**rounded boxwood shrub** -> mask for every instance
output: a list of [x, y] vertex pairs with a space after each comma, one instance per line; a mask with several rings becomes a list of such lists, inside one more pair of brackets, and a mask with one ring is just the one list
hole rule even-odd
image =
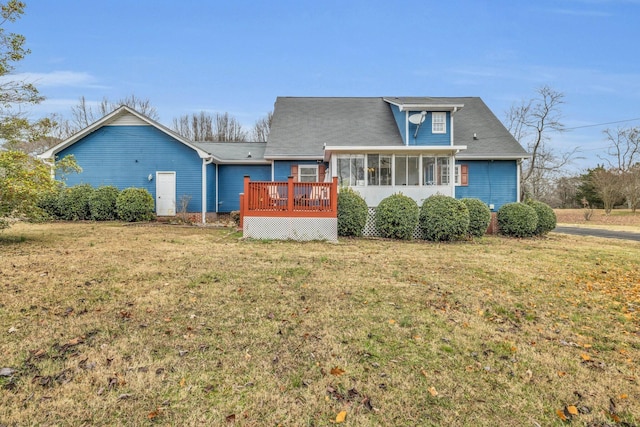
[[497, 212], [497, 220], [500, 233], [512, 237], [529, 237], [534, 235], [537, 226], [538, 220], [536, 212], [532, 207], [524, 203], [518, 202], [503, 205]]
[[375, 220], [375, 224], [378, 231], [383, 237], [390, 238], [408, 240], [412, 239], [415, 230], [418, 224], [419, 216], [419, 208], [416, 202], [411, 198], [399, 193], [390, 196], [382, 200], [376, 209]]
[[59, 204], [60, 215], [62, 219], [71, 221], [78, 220], [85, 220], [90, 219], [91, 215], [89, 205], [89, 200], [94, 190], [90, 184], [80, 184], [66, 189], [61, 192]]
[[117, 219], [116, 210], [116, 201], [119, 194], [119, 189], [114, 186], [101, 186], [94, 190], [93, 194], [89, 197], [89, 204], [91, 219], [98, 221], [108, 221]]
[[362, 236], [364, 227], [365, 227], [368, 213], [368, 207], [364, 199], [355, 191], [349, 188], [341, 188], [338, 194], [337, 209], [337, 230], [339, 236]]
[[39, 193], [37, 205], [43, 212], [46, 217], [51, 220], [61, 219], [60, 204], [61, 198], [61, 194], [64, 188], [57, 186], [51, 191], [44, 192], [40, 194]]
[[544, 235], [556, 228], [557, 219], [555, 213], [552, 208], [548, 205], [539, 201], [531, 200], [526, 203], [531, 206], [536, 212], [538, 220], [536, 229], [534, 233], [536, 235]]
[[130, 222], [148, 221], [154, 219], [154, 201], [152, 196], [146, 189], [138, 188], [128, 188], [121, 191], [116, 200], [116, 210], [118, 218], [123, 221]]
[[451, 197], [442, 195], [433, 195], [424, 200], [420, 210], [419, 223], [424, 238], [431, 241], [452, 241], [466, 236], [468, 232], [470, 222], [468, 209], [464, 203]]
[[464, 198], [460, 200], [466, 205], [469, 212], [470, 223], [469, 224], [469, 235], [473, 237], [482, 237], [486, 232], [489, 226], [491, 219], [491, 211], [487, 205], [479, 199], [473, 198]]

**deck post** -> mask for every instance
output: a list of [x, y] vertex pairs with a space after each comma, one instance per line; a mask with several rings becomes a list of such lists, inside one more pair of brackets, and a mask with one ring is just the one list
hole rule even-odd
[[287, 185], [287, 211], [291, 213], [294, 211], [294, 198], [295, 194], [294, 189], [294, 180], [293, 176], [289, 176], [288, 178]]
[[247, 175], [245, 175], [243, 185], [243, 193], [240, 193], [240, 223], [239, 225], [242, 229], [244, 222], [244, 216], [248, 211], [248, 200], [250, 196], [249, 189], [249, 185], [250, 177]]
[[338, 193], [337, 191], [338, 187], [338, 177], [333, 177], [333, 179], [330, 192], [331, 210], [337, 218]]

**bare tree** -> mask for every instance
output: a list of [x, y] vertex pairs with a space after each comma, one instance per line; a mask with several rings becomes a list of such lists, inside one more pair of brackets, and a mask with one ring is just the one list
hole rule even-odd
[[88, 102], [84, 96], [80, 98], [78, 104], [72, 107], [71, 122], [70, 127], [74, 133], [87, 127], [104, 116], [110, 113], [121, 106], [125, 105], [153, 120], [159, 120], [158, 112], [148, 99], [139, 98], [133, 94], [112, 103], [106, 96], [97, 104], [93, 106]]
[[581, 182], [580, 176], [573, 176], [571, 177], [565, 176], [559, 178], [556, 182], [556, 196], [557, 204], [551, 204], [552, 207], [567, 208], [574, 208], [578, 207], [578, 188]]
[[609, 165], [611, 170], [617, 173], [620, 177], [620, 189], [626, 200], [628, 206], [634, 213], [640, 204], [640, 128], [636, 127], [630, 128], [619, 128], [614, 131], [607, 129], [604, 132], [609, 142], [609, 147], [607, 151], [607, 157], [601, 158]]
[[539, 199], [548, 191], [552, 184], [553, 178], [557, 177], [558, 172], [571, 161], [577, 150], [577, 148], [569, 152], [560, 153], [548, 144], [551, 132], [561, 132], [565, 129], [561, 121], [561, 107], [564, 102], [564, 94], [556, 91], [545, 85], [537, 90], [537, 96], [527, 101], [512, 105], [506, 116], [506, 127], [512, 134], [527, 150], [531, 154], [531, 158], [522, 163], [521, 184], [523, 199], [527, 196]]
[[269, 111], [266, 116], [256, 121], [253, 129], [252, 136], [252, 140], [256, 142], [266, 142], [268, 138], [273, 118], [273, 111]]
[[182, 136], [193, 141], [228, 142], [239, 142], [246, 141], [248, 135], [239, 122], [227, 113], [216, 113], [212, 115], [206, 112], [202, 111], [203, 112], [184, 115], [178, 118], [173, 118], [173, 129]]
[[601, 167], [593, 171], [592, 177], [591, 179], [597, 194], [602, 200], [604, 205], [605, 213], [609, 214], [615, 205], [623, 199], [623, 194], [621, 190], [621, 176], [618, 171]]

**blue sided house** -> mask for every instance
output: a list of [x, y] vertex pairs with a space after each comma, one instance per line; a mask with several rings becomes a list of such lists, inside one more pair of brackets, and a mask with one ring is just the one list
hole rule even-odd
[[67, 185], [88, 183], [94, 186], [114, 185], [119, 188], [138, 187], [147, 189], [155, 198], [157, 216], [174, 216], [182, 201], [188, 200], [187, 212], [197, 214], [205, 223], [207, 216], [238, 210], [245, 175], [252, 181], [287, 181], [288, 176], [301, 183], [332, 182], [335, 177], [341, 187], [350, 187], [360, 193], [372, 209], [385, 197], [400, 192], [413, 198], [419, 204], [430, 195], [442, 194], [458, 198], [473, 197], [482, 200], [494, 211], [507, 203], [519, 201], [520, 187], [520, 161], [530, 157], [479, 97], [277, 97], [268, 142], [213, 142], [191, 141], [128, 107], [123, 106], [39, 156], [49, 161], [73, 154], [84, 171], [67, 177]]

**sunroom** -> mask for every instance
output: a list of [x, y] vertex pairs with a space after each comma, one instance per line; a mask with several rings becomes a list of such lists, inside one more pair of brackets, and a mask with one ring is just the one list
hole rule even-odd
[[467, 146], [444, 146], [360, 147], [326, 146], [325, 151], [325, 161], [329, 163], [329, 176], [338, 178], [339, 186], [352, 188], [362, 196], [370, 207], [375, 207], [386, 197], [399, 192], [413, 198], [419, 205], [426, 198], [435, 194], [440, 194], [455, 197], [455, 185], [467, 185], [467, 165], [456, 164], [454, 155]]

